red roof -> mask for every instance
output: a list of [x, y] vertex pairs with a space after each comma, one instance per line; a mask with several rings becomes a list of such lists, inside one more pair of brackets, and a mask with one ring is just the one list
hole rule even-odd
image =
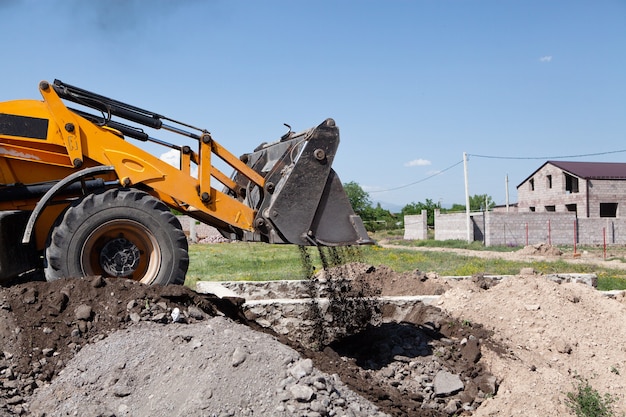
[[586, 180], [593, 179], [603, 179], [626, 180], [626, 163], [589, 162], [554, 161], [547, 161], [536, 170], [517, 186], [518, 188], [533, 176], [546, 165], [550, 164], [572, 175]]
[[546, 163], [549, 163], [580, 178], [587, 179], [626, 179], [626, 163], [591, 162], [578, 162], [556, 161], [549, 161]]

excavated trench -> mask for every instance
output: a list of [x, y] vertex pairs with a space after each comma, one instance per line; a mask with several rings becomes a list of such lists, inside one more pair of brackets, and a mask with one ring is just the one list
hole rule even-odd
[[[309, 256], [301, 249], [306, 279], [290, 281], [198, 283], [197, 292], [216, 294], [226, 299], [237, 300], [247, 321], [280, 337], [286, 343], [312, 359], [319, 369], [330, 374], [338, 374], [347, 385], [391, 415], [469, 415], [487, 398], [497, 394], [498, 382], [481, 361], [481, 349], [485, 346], [498, 353], [506, 355], [506, 351], [493, 340], [491, 333], [481, 326], [468, 322], [459, 323], [435, 306], [440, 295], [450, 288], [449, 280], [458, 278], [443, 278], [417, 271], [399, 274], [384, 266], [376, 267], [356, 262], [341, 265], [341, 257], [332, 252], [319, 254], [326, 269], [313, 276]], [[466, 277], [479, 288], [486, 289], [508, 277]], [[595, 276], [583, 274], [547, 277], [560, 282], [573, 280], [592, 283]]]
[[330, 374], [337, 374], [349, 387], [375, 404], [384, 412], [396, 416], [434, 416], [470, 413], [478, 407], [484, 398], [497, 393], [497, 381], [480, 363], [482, 344], [491, 343], [489, 331], [470, 323], [458, 323], [430, 304], [449, 287], [445, 281], [419, 272], [398, 274], [383, 266], [379, 267], [353, 262], [342, 265], [335, 252], [319, 253], [326, 269], [313, 276], [308, 256], [303, 249], [303, 266], [308, 279], [289, 281], [257, 282], [198, 282], [197, 292], [214, 294], [239, 303], [246, 320], [265, 330], [277, 335], [286, 343], [312, 359], [319, 369]]

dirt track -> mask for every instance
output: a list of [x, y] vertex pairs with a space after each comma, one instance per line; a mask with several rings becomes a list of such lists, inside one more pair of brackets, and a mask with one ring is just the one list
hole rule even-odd
[[573, 264], [589, 264], [612, 269], [619, 269], [626, 270], [626, 263], [618, 259], [612, 258], [624, 256], [623, 250], [617, 251], [614, 249], [609, 249], [605, 260], [600, 251], [596, 253], [589, 253], [585, 251], [575, 253], [562, 253], [555, 248], [545, 244], [532, 245], [520, 250], [512, 252], [484, 251], [454, 248], [420, 247], [400, 246], [391, 244], [387, 241], [381, 241], [379, 245], [386, 248], [411, 250], [413, 251], [436, 252], [443, 252], [454, 253], [462, 256], [475, 257], [487, 259], [501, 259], [513, 261], [551, 261], [558, 260]]
[[[352, 279], [366, 280], [382, 292], [401, 295], [428, 292], [444, 293], [436, 307], [420, 309], [404, 323], [388, 323], [317, 351], [302, 349], [295, 344], [284, 345], [276, 337], [248, 328], [234, 305], [178, 287], [146, 287], [122, 280], [83, 279], [25, 283], [0, 290], [0, 344], [0, 416], [28, 415], [45, 416], [77, 415], [134, 416], [186, 415], [361, 416], [379, 415], [412, 416], [440, 415], [511, 416], [568, 415], [564, 394], [573, 390], [576, 374], [589, 379], [595, 389], [618, 396], [617, 410], [626, 410], [626, 349], [622, 340], [626, 332], [626, 305], [624, 297], [608, 299], [582, 284], [557, 284], [537, 276], [520, 276], [491, 287], [482, 281], [448, 282], [418, 273], [397, 274], [385, 267], [375, 267]], [[463, 390], [436, 395], [433, 381], [438, 372], [459, 376]], [[173, 323], [172, 314], [178, 307], [183, 322]], [[497, 392], [489, 394], [490, 384]]]

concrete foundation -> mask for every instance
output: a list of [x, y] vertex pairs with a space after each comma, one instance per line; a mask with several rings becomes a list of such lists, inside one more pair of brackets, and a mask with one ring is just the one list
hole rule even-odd
[[[224, 297], [241, 298], [245, 299], [242, 308], [247, 319], [254, 321], [258, 324], [309, 348], [316, 349], [363, 330], [369, 325], [379, 325], [385, 322], [396, 322], [411, 321], [412, 317], [424, 315], [424, 306], [435, 305], [440, 296], [434, 295], [351, 297], [349, 292], [337, 292], [337, 287], [346, 290], [347, 280], [333, 280], [329, 283], [325, 280], [294, 280], [283, 281], [198, 282], [196, 288], [198, 293], [209, 293]], [[596, 274], [552, 274], [540, 276], [560, 283], [569, 282], [576, 282], [595, 287], [597, 283]], [[500, 276], [484, 276], [485, 279], [502, 280], [513, 277], [500, 274]], [[454, 280], [473, 278], [469, 276], [439, 278]], [[607, 295], [616, 296], [612, 293]]]

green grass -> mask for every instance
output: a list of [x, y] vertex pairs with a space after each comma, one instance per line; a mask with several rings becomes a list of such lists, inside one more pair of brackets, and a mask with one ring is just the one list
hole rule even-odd
[[[449, 253], [412, 251], [401, 247], [389, 249], [378, 246], [359, 247], [359, 260], [374, 265], [385, 264], [397, 272], [406, 272], [418, 269], [425, 272], [433, 271], [442, 276], [462, 276], [478, 274], [511, 275], [517, 274], [523, 267], [530, 267], [541, 273], [596, 273], [598, 277], [598, 290], [626, 289], [626, 271], [599, 267], [587, 264], [570, 264], [561, 260], [553, 261], [531, 261], [527, 262], [480, 258]], [[304, 275], [297, 246], [239, 242], [211, 245], [190, 245], [190, 266], [187, 276], [186, 285], [193, 286], [197, 280], [217, 281], [302, 279]], [[323, 268], [320, 258], [315, 248], [309, 248], [309, 253], [316, 272]]]
[[296, 279], [302, 278], [302, 266], [297, 246], [289, 245], [272, 245], [260, 243], [253, 243], [238, 242], [232, 243], [205, 245], [191, 245], [189, 250], [190, 264], [186, 280], [186, 285], [194, 285], [197, 280], [220, 281], [229, 281], [252, 280], [258, 281], [269, 280]]
[[438, 247], [449, 248], [483, 251], [512, 252], [521, 249], [521, 247], [507, 246], [496, 246], [486, 247], [480, 242], [474, 241], [470, 243], [463, 240], [451, 240], [439, 241], [431, 239], [426, 240], [398, 240], [391, 242], [395, 245], [409, 247]]

